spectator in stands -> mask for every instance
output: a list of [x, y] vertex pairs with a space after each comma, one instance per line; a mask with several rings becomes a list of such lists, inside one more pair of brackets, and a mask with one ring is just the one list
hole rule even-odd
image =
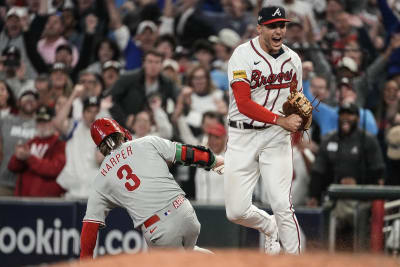
[[173, 133], [172, 124], [171, 124], [167, 114], [162, 107], [162, 98], [160, 94], [156, 93], [155, 93], [149, 96], [149, 104], [153, 121], [154, 121], [154, 126], [152, 130], [152, 135], [156, 135], [163, 138], [167, 139], [171, 139]]
[[46, 74], [39, 74], [35, 79], [34, 83], [34, 87], [36, 90], [39, 96], [39, 106], [46, 105], [44, 106], [53, 107], [54, 103], [51, 97], [50, 92], [50, 80], [48, 75]]
[[[387, 147], [386, 140], [386, 136], [387, 132], [390, 128], [396, 124], [396, 117], [399, 111], [400, 104], [399, 106], [400, 97], [399, 93], [400, 91], [400, 87], [395, 80], [388, 80], [384, 86], [379, 105], [378, 105], [376, 114], [376, 118], [378, 126], [378, 139], [381, 145], [382, 151], [386, 151]], [[386, 162], [387, 157], [384, 157]]]
[[214, 67], [221, 70], [225, 72], [227, 71], [228, 62], [235, 48], [239, 45], [241, 40], [239, 35], [234, 31], [230, 29], [226, 28], [219, 31], [218, 36], [209, 36], [209, 40], [213, 45], [216, 59], [213, 63]]
[[27, 49], [24, 44], [25, 38], [23, 34], [23, 26], [29, 22], [27, 10], [25, 7], [19, 7], [15, 6], [10, 8], [6, 14], [5, 23], [4, 27], [0, 34], [0, 51], [4, 51], [5, 47], [15, 47], [19, 51], [20, 55], [20, 60], [23, 64], [24, 68], [24, 77], [22, 78], [32, 79], [37, 75], [36, 71], [27, 56]]
[[[197, 169], [196, 172], [195, 178], [196, 200], [205, 202], [213, 204], [224, 204], [224, 179], [223, 175], [218, 175], [217, 173], [204, 170]], [[215, 155], [220, 155], [224, 157], [227, 138], [227, 133], [225, 128], [223, 124], [217, 123], [210, 126], [206, 129], [206, 133], [208, 137], [207, 146]]]
[[192, 56], [189, 50], [181, 46], [178, 46], [176, 49], [174, 56], [174, 60], [176, 60], [179, 66], [179, 73], [184, 77], [185, 77], [187, 73], [193, 66]]
[[388, 130], [386, 138], [387, 143], [387, 147], [386, 154], [388, 159], [386, 171], [385, 176], [385, 185], [400, 185], [400, 180], [399, 176], [400, 170], [400, 126], [396, 125]]
[[[64, 168], [59, 175], [56, 182], [66, 191], [65, 196], [68, 198], [87, 198], [89, 194], [90, 186], [98, 170], [98, 167], [103, 158], [91, 139], [90, 131], [90, 127], [92, 123], [96, 118], [100, 110], [100, 100], [96, 97], [90, 97], [84, 100], [82, 115], [80, 120], [68, 119], [68, 114], [70, 113], [73, 101], [78, 98], [84, 93], [85, 87], [79, 84], [74, 87], [74, 90], [68, 100], [55, 117], [54, 122], [57, 128], [67, 141], [66, 148], [66, 163]], [[68, 121], [67, 125], [64, 121]]]
[[55, 62], [60, 62], [65, 64], [69, 70], [72, 69], [73, 56], [73, 52], [72, 47], [68, 44], [62, 44], [57, 47], [55, 53]]
[[[362, 52], [361, 48], [358, 42], [354, 41], [350, 41], [347, 45], [348, 50], [344, 51], [345, 56], [340, 59], [337, 65], [332, 68], [331, 66], [324, 64], [320, 65], [320, 69], [328, 67], [321, 72], [328, 73], [329, 81], [331, 88], [331, 98], [334, 97], [334, 90], [337, 86], [336, 79], [339, 78], [346, 77], [353, 80], [353, 86], [358, 95], [357, 100], [357, 104], [360, 106], [364, 106], [371, 95], [380, 95], [376, 90], [383, 83], [386, 76], [386, 72], [388, 61], [393, 51], [400, 47], [400, 35], [397, 37], [396, 35], [391, 38], [389, 46], [384, 50], [382, 54], [377, 57], [368, 56], [372, 58], [372, 62], [363, 70], [360, 64], [364, 64], [364, 56], [359, 58], [362, 54], [369, 55]], [[370, 106], [378, 104], [376, 103], [370, 103]], [[333, 70], [336, 74], [335, 76]]]
[[102, 70], [102, 66], [103, 66], [105, 62], [112, 60], [113, 61], [119, 61], [120, 59], [120, 51], [118, 46], [116, 42], [115, 41], [108, 38], [104, 38], [97, 43], [95, 48], [94, 51], [94, 56], [95, 62], [90, 65], [87, 69], [88, 72], [96, 73], [100, 74]]
[[[315, 108], [313, 111], [313, 119], [318, 125], [320, 129], [321, 137], [333, 130], [336, 130], [338, 126], [338, 120], [339, 116], [337, 107], [331, 107], [326, 104], [321, 102], [318, 108], [318, 112]], [[347, 78], [342, 78], [339, 83], [336, 95], [338, 99], [338, 103], [350, 102], [355, 103], [357, 98], [357, 94], [354, 90], [351, 81]], [[366, 109], [360, 108], [359, 115], [359, 124], [362, 129], [366, 129], [370, 134], [376, 135], [378, 131], [375, 119], [370, 110]], [[303, 84], [304, 93], [311, 102], [315, 98], [311, 93], [309, 87]]]
[[[344, 49], [349, 42], [354, 41], [358, 43], [362, 49], [367, 51], [371, 57], [371, 59], [376, 57], [376, 52], [373, 44], [361, 20], [357, 16], [353, 16], [346, 12], [339, 12], [336, 16], [334, 23], [335, 29], [337, 36], [333, 44], [333, 54], [336, 55], [340, 55], [341, 51], [340, 50]], [[337, 57], [333, 56], [333, 62], [336, 63], [337, 61]]]
[[167, 139], [171, 139], [173, 132], [172, 126], [166, 113], [161, 106], [161, 96], [157, 94], [153, 94], [150, 98], [149, 102], [150, 106], [150, 109], [146, 109], [140, 112], [135, 115], [132, 122], [129, 126], [128, 129], [134, 133], [133, 138], [140, 138], [149, 135], [153, 135], [161, 137]]
[[[339, 130], [326, 136], [321, 145], [312, 168], [312, 177], [310, 185], [310, 198], [308, 202], [309, 206], [322, 205], [322, 194], [330, 184], [354, 185], [357, 184], [383, 184], [383, 176], [385, 167], [382, 155], [377, 139], [373, 136], [363, 131], [358, 127], [359, 113], [359, 109], [355, 104], [343, 103], [339, 110]], [[338, 244], [339, 247], [345, 248], [351, 244], [349, 238], [351, 232], [354, 226], [354, 217], [353, 217], [357, 202], [352, 200], [338, 200], [332, 213], [337, 217]]]
[[324, 77], [320, 76], [314, 76], [311, 80], [310, 84], [310, 88], [312, 95], [317, 96], [318, 100], [319, 100], [323, 102], [328, 102], [329, 100], [330, 93], [327, 81]]
[[36, 132], [35, 137], [24, 144], [17, 144], [14, 152], [8, 164], [9, 170], [19, 174], [15, 191], [15, 196], [32, 197], [59, 197], [64, 191], [55, 181], [57, 177], [63, 168], [66, 160], [65, 155], [65, 142], [60, 140], [52, 121], [54, 114], [54, 109], [44, 106], [38, 108], [36, 116]]
[[223, 93], [215, 88], [211, 81], [210, 73], [208, 71], [204, 66], [198, 65], [192, 69], [188, 76], [188, 85], [183, 88], [179, 97], [178, 98], [176, 108], [173, 116], [173, 120], [176, 121], [184, 112], [186, 116], [185, 120], [192, 129], [193, 135], [198, 135], [201, 131], [201, 123], [203, 114], [208, 111], [216, 111], [221, 114], [225, 115], [227, 111], [227, 105], [223, 98]]
[[[224, 1], [223, 10], [224, 12], [217, 14], [207, 14], [207, 19], [209, 19], [215, 31], [218, 32], [225, 28], [232, 29], [240, 35], [244, 35], [248, 27], [249, 26], [254, 24], [255, 19], [255, 15], [258, 12], [258, 8], [256, 8], [252, 11], [249, 7], [250, 4], [249, 1], [243, 0], [231, 0], [229, 1]], [[216, 20], [212, 20], [214, 16]], [[255, 13], [254, 10], [257, 10]]]
[[122, 66], [120, 62], [112, 60], [107, 60], [102, 66], [102, 70], [101, 75], [104, 82], [104, 94], [107, 95], [111, 92], [112, 87], [119, 78], [121, 73]]
[[2, 56], [3, 60], [0, 63], [3, 66], [0, 69], [0, 79], [5, 80], [12, 90], [15, 95], [21, 95], [22, 89], [28, 87], [32, 87], [33, 81], [29, 79], [26, 79], [25, 73], [26, 69], [25, 63], [21, 61], [21, 53], [19, 49], [15, 46], [7, 46], [2, 52]]
[[127, 26], [123, 24], [119, 13], [115, 5], [114, 1], [107, 1], [107, 6], [109, 11], [110, 17], [110, 24], [116, 39], [119, 49], [123, 52], [125, 61], [125, 69], [130, 70], [138, 68], [142, 66], [142, 62], [141, 60], [144, 55], [145, 54], [154, 48], [155, 43], [158, 37], [158, 27], [153, 21], [149, 20], [144, 20], [140, 22], [137, 28], [134, 37], [130, 32]]
[[72, 5], [70, 6], [65, 6], [61, 8], [62, 10], [61, 17], [64, 28], [63, 35], [67, 41], [76, 47], [80, 52], [82, 48], [83, 36], [77, 28], [78, 21], [77, 20], [74, 13], [74, 9]]
[[16, 175], [8, 170], [8, 163], [14, 151], [16, 144], [23, 144], [34, 137], [35, 133], [35, 115], [38, 105], [38, 97], [37, 93], [31, 90], [23, 91], [18, 100], [18, 107], [19, 111], [17, 116], [11, 114], [5, 117], [0, 120], [0, 171], [0, 195], [7, 195], [9, 196], [14, 194], [16, 183]]
[[146, 53], [143, 59], [143, 67], [131, 73], [121, 75], [120, 77], [114, 85], [111, 91], [114, 104], [110, 111], [114, 119], [121, 124], [126, 126], [127, 122], [131, 122], [133, 115], [149, 107], [148, 96], [153, 93], [158, 93], [162, 99], [162, 106], [165, 111], [168, 102], [175, 102], [175, 95], [177, 90], [174, 83], [162, 74], [162, 62], [163, 58], [161, 54], [155, 50], [151, 50]]
[[[172, 59], [165, 59], [163, 62], [163, 67], [162, 74], [174, 82], [177, 87], [177, 88], [181, 88], [182, 84], [183, 77], [182, 76], [180, 73], [180, 67], [177, 61], [176, 61]], [[170, 113], [169, 111], [166, 112]]]
[[109, 20], [109, 16], [110, 10], [107, 9], [106, 1], [110, 3], [110, 0], [103, 1], [89, 0], [80, 0], [71, 2], [76, 3], [75, 8], [76, 15], [79, 20], [78, 25], [79, 28], [84, 29], [86, 21], [89, 16], [95, 16], [98, 21], [95, 30], [95, 34], [98, 35], [105, 36], [108, 32]]
[[[397, 40], [400, 40], [400, 20], [392, 8], [388, 5], [387, 0], [378, 0], [378, 5], [381, 12], [383, 25], [387, 34], [385, 44], [386, 42], [386, 46], [390, 46], [392, 41], [391, 39], [394, 38]], [[394, 78], [400, 85], [400, 46], [396, 46], [390, 56], [388, 64], [388, 74], [392, 79]]]
[[206, 39], [215, 32], [209, 20], [203, 13], [198, 4], [198, 0], [184, 0], [180, 6], [175, 7], [172, 0], [166, 0], [164, 9], [162, 18], [161, 16], [160, 34], [171, 34], [175, 36], [180, 44], [187, 49], [191, 49], [195, 41], [201, 39]]
[[83, 85], [85, 89], [83, 93], [80, 97], [75, 99], [72, 106], [72, 114], [73, 118], [78, 120], [81, 119], [83, 112], [82, 113], [83, 108], [83, 104], [84, 100], [90, 97], [95, 97], [99, 99], [102, 97], [103, 90], [104, 90], [102, 81], [100, 79], [102, 78], [98, 75], [87, 71], [84, 71], [79, 74], [78, 83], [79, 84]]
[[176, 42], [175, 38], [171, 35], [170, 34], [167, 34], [159, 36], [155, 43], [155, 49], [162, 54], [163, 54], [164, 60], [167, 59], [172, 59], [176, 48]]
[[339, 110], [339, 126], [338, 130], [326, 135], [321, 145], [312, 168], [312, 179], [310, 185], [310, 198], [309, 205], [320, 205], [322, 200], [322, 194], [331, 183], [344, 184], [377, 184], [383, 178], [384, 164], [382, 154], [376, 138], [370, 134], [361, 130], [358, 126], [360, 118], [359, 113], [359, 109], [354, 103], [343, 103]]
[[50, 84], [51, 86], [49, 92], [52, 105], [53, 105], [57, 98], [61, 95], [68, 95], [70, 94], [72, 90], [73, 84], [69, 76], [68, 70], [67, 66], [63, 63], [59, 62], [57, 62], [53, 64], [50, 74]]
[[[56, 15], [50, 15], [47, 21], [46, 25], [42, 34], [44, 36], [40, 40], [37, 45], [37, 49], [44, 60], [48, 64], [54, 64], [55, 60], [56, 50], [58, 46], [69, 43], [62, 35], [64, 30], [63, 23], [60, 16], [55, 14]], [[75, 66], [77, 64], [79, 57], [79, 53], [75, 46], [72, 46], [73, 56], [72, 62], [72, 66]]]
[[227, 90], [229, 86], [228, 75], [227, 77], [227, 72], [213, 67], [213, 63], [215, 55], [214, 49], [212, 45], [209, 41], [205, 40], [199, 40], [194, 43], [193, 51], [194, 59], [207, 70], [210, 74], [210, 78], [212, 79], [212, 83], [219, 89], [223, 90]]
[[0, 80], [0, 119], [1, 119], [10, 114], [16, 114], [18, 110], [17, 110], [15, 97], [14, 94], [11, 89], [4, 80]]
[[[98, 23], [97, 18], [93, 15], [87, 15], [85, 22], [86, 22], [82, 36], [81, 54], [82, 56], [77, 59], [75, 53], [76, 48], [61, 37], [52, 44], [46, 44], [50, 50], [46, 51], [46, 53], [54, 53], [52, 58], [55, 63], [62, 63], [66, 66], [66, 70], [72, 80], [75, 82], [80, 71], [81, 71], [89, 65], [91, 59], [92, 49], [95, 37], [95, 31]], [[37, 32], [36, 34], [31, 33], [24, 35], [27, 36], [25, 42], [28, 49], [28, 55], [33, 64], [38, 72], [42, 73], [51, 71], [53, 64], [48, 62], [45, 57], [44, 59], [36, 47]]]

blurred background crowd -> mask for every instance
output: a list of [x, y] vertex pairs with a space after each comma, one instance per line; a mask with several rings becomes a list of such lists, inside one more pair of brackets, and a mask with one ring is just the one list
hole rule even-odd
[[[227, 63], [235, 47], [257, 35], [256, 27], [257, 13], [262, 6], [277, 4], [284, 7], [291, 22], [287, 25], [286, 44], [300, 55], [303, 63], [303, 91], [312, 101], [316, 96], [321, 102], [313, 113], [314, 119], [311, 130], [301, 138], [294, 138], [294, 182], [292, 191], [294, 205], [315, 207], [322, 204], [328, 184], [381, 184], [400, 185], [399, 171], [400, 163], [400, 0], [390, 0], [178, 0], [2, 0], [0, 7], [0, 196], [16, 196], [86, 198], [102, 158], [91, 139], [89, 129], [92, 122], [99, 117], [112, 117], [132, 132], [134, 138], [155, 135], [175, 141], [208, 146], [215, 154], [224, 155], [227, 135], [226, 119], [229, 98], [228, 91]], [[223, 203], [223, 177], [201, 169], [173, 166], [171, 170], [189, 198], [211, 203]], [[259, 184], [254, 199], [267, 204], [269, 200]]]

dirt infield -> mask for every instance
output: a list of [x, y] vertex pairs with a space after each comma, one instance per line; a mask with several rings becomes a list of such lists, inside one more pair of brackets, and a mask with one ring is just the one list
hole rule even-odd
[[218, 267], [224, 266], [235, 267], [257, 267], [261, 266], [276, 267], [400, 267], [400, 259], [395, 259], [387, 256], [366, 254], [333, 254], [318, 252], [312, 253], [308, 253], [298, 256], [281, 255], [277, 256], [269, 256], [256, 251], [246, 250], [214, 250], [215, 254], [213, 255], [194, 252], [188, 252], [165, 250], [129, 255], [128, 254], [113, 256], [107, 256], [92, 260], [88, 260], [80, 262], [71, 262], [63, 264], [54, 265], [53, 267], [70, 267], [74, 266], [85, 267], [111, 267], [109, 266], [124, 267], [132, 266], [139, 267]]

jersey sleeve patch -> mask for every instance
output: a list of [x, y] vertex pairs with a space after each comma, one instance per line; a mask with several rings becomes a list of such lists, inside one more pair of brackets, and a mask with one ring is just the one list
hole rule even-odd
[[238, 79], [242, 78], [247, 79], [247, 75], [245, 70], [236, 70], [238, 71], [233, 71], [233, 79]]

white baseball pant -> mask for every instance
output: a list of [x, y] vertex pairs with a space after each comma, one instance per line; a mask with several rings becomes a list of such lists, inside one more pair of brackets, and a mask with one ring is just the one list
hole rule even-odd
[[293, 175], [291, 137], [289, 132], [278, 126], [274, 125], [266, 129], [259, 130], [247, 129], [229, 128], [229, 135], [226, 154], [225, 155], [225, 168], [224, 183], [225, 199], [227, 218], [232, 222], [256, 229], [266, 234], [270, 234], [272, 231], [271, 215], [253, 205], [252, 202], [252, 194], [260, 175], [262, 179], [275, 217], [282, 246], [286, 253], [297, 254], [301, 252], [300, 239], [300, 229], [292, 206], [290, 193]]

